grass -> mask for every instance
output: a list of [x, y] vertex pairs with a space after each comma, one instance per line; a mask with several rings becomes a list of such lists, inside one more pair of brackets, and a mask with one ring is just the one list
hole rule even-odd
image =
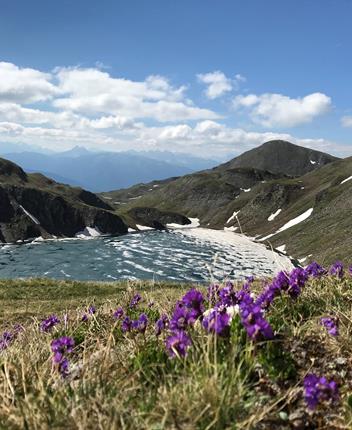
[[[238, 318], [232, 319], [230, 337], [224, 338], [206, 333], [199, 321], [189, 330], [193, 342], [185, 358], [180, 357], [170, 358], [165, 350], [164, 341], [166, 334], [156, 337], [153, 322], [164, 312], [171, 313], [175, 302], [189, 289], [189, 285], [141, 282], [111, 283], [88, 283], [44, 280], [0, 281], [0, 324], [3, 330], [11, 328], [18, 321], [25, 327], [5, 351], [0, 352], [0, 429], [203, 429], [351, 429], [352, 423], [352, 278], [347, 276], [343, 282], [329, 277], [309, 281], [298, 299], [294, 301], [286, 295], [276, 298], [266, 317], [277, 334], [274, 340], [257, 342], [249, 340]], [[303, 397], [302, 382], [306, 374], [311, 372], [333, 378], [340, 386], [340, 399], [337, 405], [323, 404], [312, 413], [307, 410]], [[136, 318], [142, 311], [147, 314], [150, 322], [145, 334], [122, 333], [119, 323], [111, 315], [118, 305], [127, 310], [132, 297], [138, 291], [142, 296], [142, 300], [136, 309], [129, 310], [131, 318]], [[74, 338], [76, 346], [70, 357], [70, 375], [64, 380], [52, 363], [51, 340], [64, 335]], [[331, 337], [320, 324], [320, 318], [327, 315], [337, 317], [340, 323], [340, 333], [337, 338]], [[62, 322], [49, 333], [39, 331], [40, 319], [55, 312]], [[95, 304], [97, 311], [85, 323], [80, 320], [90, 304]], [[262, 287], [259, 282], [252, 288], [257, 294]], [[69, 315], [65, 325], [63, 314]], [[205, 292], [205, 287], [197, 286], [201, 291]]]

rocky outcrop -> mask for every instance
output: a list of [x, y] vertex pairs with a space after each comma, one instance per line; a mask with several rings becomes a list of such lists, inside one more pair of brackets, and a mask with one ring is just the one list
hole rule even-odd
[[127, 233], [127, 226], [120, 217], [111, 211], [111, 207], [94, 194], [81, 189], [59, 184], [41, 175], [26, 174], [21, 168], [10, 162], [0, 159], [0, 241], [8, 243], [27, 240], [40, 236], [46, 238], [55, 237], [73, 237], [87, 227], [97, 228], [101, 233], [114, 235]]
[[143, 207], [136, 207], [131, 209], [128, 213], [129, 217], [133, 219], [136, 223], [141, 225], [154, 228], [160, 230], [165, 229], [167, 225], [173, 223], [182, 225], [186, 225], [191, 224], [191, 221], [185, 216], [175, 212], [162, 211], [155, 208]]

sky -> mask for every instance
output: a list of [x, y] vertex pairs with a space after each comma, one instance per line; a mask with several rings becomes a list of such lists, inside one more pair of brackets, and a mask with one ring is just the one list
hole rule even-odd
[[66, 150], [77, 145], [97, 150], [163, 150], [189, 153], [207, 158], [225, 159], [257, 146], [273, 138], [279, 138], [341, 156], [352, 156], [352, 25], [352, 0], [127, 0], [61, 0], [56, 2], [44, 0], [1, 0], [0, 27], [0, 141], [40, 146], [55, 151]]

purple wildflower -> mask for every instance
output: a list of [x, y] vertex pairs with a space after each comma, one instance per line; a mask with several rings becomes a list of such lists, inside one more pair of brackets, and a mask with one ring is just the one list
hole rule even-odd
[[226, 308], [223, 308], [223, 310], [215, 309], [210, 312], [203, 320], [203, 326], [208, 332], [212, 332], [218, 335], [222, 336], [226, 336], [229, 332], [230, 315], [226, 313]]
[[320, 323], [326, 328], [329, 334], [335, 337], [338, 336], [339, 332], [338, 327], [338, 320], [335, 318], [328, 317], [324, 317], [320, 319]]
[[146, 329], [148, 323], [148, 319], [147, 315], [143, 313], [140, 316], [137, 320], [132, 321], [131, 325], [131, 329], [132, 328], [142, 333], [144, 333]]
[[349, 268], [349, 273], [352, 277], [352, 265], [350, 265]]
[[136, 307], [141, 300], [142, 298], [140, 294], [138, 293], [136, 294], [135, 294], [131, 301], [130, 306], [130, 308], [132, 308]]
[[187, 352], [187, 348], [191, 345], [191, 340], [189, 336], [182, 330], [176, 330], [171, 333], [171, 335], [166, 339], [165, 344], [168, 352], [171, 357], [173, 357], [177, 355], [180, 356], [184, 357], [185, 356]]
[[127, 315], [122, 322], [121, 328], [123, 332], [127, 332], [131, 330], [132, 326], [132, 322], [130, 318]]
[[51, 343], [51, 349], [53, 353], [53, 361], [58, 367], [60, 374], [65, 378], [68, 374], [68, 367], [69, 363], [66, 356], [73, 351], [75, 344], [74, 339], [65, 336], [57, 339], [54, 339]]
[[329, 381], [324, 377], [319, 377], [314, 374], [308, 374], [304, 380], [304, 397], [309, 409], [314, 410], [321, 402], [337, 402], [339, 395], [338, 387], [335, 381]]
[[12, 341], [13, 340], [13, 336], [11, 332], [5, 331], [0, 338], [0, 352], [8, 348], [8, 347]]
[[311, 277], [316, 278], [318, 278], [327, 274], [327, 271], [320, 265], [316, 262], [315, 261], [311, 263], [305, 268], [305, 270], [306, 274]]
[[122, 307], [118, 307], [114, 313], [113, 312], [113, 317], [118, 320], [119, 320], [123, 317], [124, 313], [124, 311]]
[[84, 322], [88, 321], [88, 315], [87, 314], [83, 314], [83, 315], [81, 319], [82, 322]]
[[189, 325], [193, 325], [199, 315], [198, 311], [194, 309], [188, 308], [184, 305], [184, 303], [180, 301], [176, 303], [175, 309], [170, 322], [170, 328], [173, 330], [181, 330], [185, 329]]
[[224, 288], [220, 289], [219, 293], [220, 303], [221, 305], [228, 306], [232, 306], [237, 304], [238, 303], [238, 299], [236, 290], [235, 290], [233, 285], [231, 282], [227, 282]]
[[274, 281], [273, 283], [268, 285], [264, 290], [258, 297], [255, 303], [265, 309], [269, 307], [273, 301], [275, 297], [281, 294], [281, 289], [279, 284]]
[[88, 313], [91, 315], [96, 313], [96, 309], [95, 306], [90, 306], [88, 309]]
[[182, 298], [182, 302], [186, 308], [191, 309], [193, 310], [196, 315], [197, 313], [197, 317], [201, 315], [204, 311], [204, 298], [201, 292], [193, 288], [193, 289], [189, 290]]
[[164, 314], [156, 321], [155, 328], [155, 332], [156, 336], [159, 336], [163, 330], [167, 327], [169, 323], [169, 318], [167, 317], [168, 316]]
[[274, 337], [273, 331], [268, 321], [264, 318], [262, 310], [260, 306], [254, 304], [240, 303], [240, 311], [241, 321], [243, 325], [246, 330], [249, 337], [254, 340], [258, 340], [262, 338], [266, 339], [270, 339]]
[[60, 323], [60, 321], [56, 315], [52, 315], [42, 321], [40, 325], [40, 327], [41, 331], [45, 332], [49, 332], [54, 326]]
[[330, 269], [329, 273], [333, 276], [335, 276], [340, 279], [342, 279], [344, 275], [344, 270], [343, 263], [340, 261], [336, 261], [330, 268]]
[[296, 298], [300, 295], [301, 291], [305, 284], [308, 276], [303, 268], [297, 268], [293, 269], [289, 277], [289, 282], [288, 293], [292, 298]]

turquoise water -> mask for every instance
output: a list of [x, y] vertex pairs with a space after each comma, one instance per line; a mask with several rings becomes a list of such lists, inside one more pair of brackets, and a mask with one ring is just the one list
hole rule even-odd
[[45, 277], [60, 279], [95, 280], [108, 281], [123, 279], [145, 279], [204, 282], [213, 279], [222, 280], [227, 277], [234, 279], [242, 279], [253, 274], [264, 276], [269, 276], [273, 274], [270, 262], [265, 256], [258, 255], [252, 251], [240, 252], [233, 247], [226, 247], [203, 241], [175, 232], [167, 232], [151, 231], [117, 237], [104, 237], [87, 240], [65, 240], [38, 242], [19, 245], [5, 245], [0, 248], [0, 278]]

